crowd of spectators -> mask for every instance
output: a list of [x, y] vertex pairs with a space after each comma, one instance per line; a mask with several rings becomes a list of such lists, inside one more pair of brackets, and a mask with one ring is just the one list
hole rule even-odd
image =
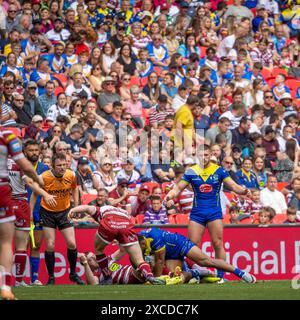
[[[181, 178], [186, 168], [197, 163], [196, 148], [205, 143], [211, 146], [212, 162], [224, 167], [235, 181], [253, 191], [251, 199], [231, 194], [229, 190], [222, 190], [221, 198], [224, 215], [228, 210], [227, 222], [236, 224], [248, 219], [252, 223], [268, 224], [281, 214], [280, 222], [294, 223], [300, 220], [300, 133], [299, 129], [300, 79], [300, 5], [294, 0], [211, 0], [143, 0], [0, 0], [0, 89], [2, 105], [1, 126], [12, 130], [23, 139], [34, 139], [40, 143], [42, 161], [50, 167], [53, 154], [66, 153], [69, 168], [76, 172], [81, 200], [100, 205], [109, 203], [126, 209], [142, 223], [169, 223], [179, 215], [188, 215], [192, 207], [193, 191], [186, 188], [172, 207], [165, 207], [163, 197]], [[279, 192], [277, 183], [282, 185]]]

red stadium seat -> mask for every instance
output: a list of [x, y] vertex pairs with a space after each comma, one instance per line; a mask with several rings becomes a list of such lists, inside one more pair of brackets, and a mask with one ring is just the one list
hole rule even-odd
[[140, 86], [140, 79], [138, 77], [132, 76], [131, 75], [130, 86], [130, 87], [134, 85]]
[[54, 79], [56, 79], [59, 84], [59, 86], [63, 88], [64, 90], [67, 86], [68, 82], [68, 77], [64, 74], [53, 74]]
[[81, 203], [84, 205], [86, 205], [97, 198], [98, 197], [94, 194], [83, 194], [81, 199]]
[[54, 91], [54, 95], [57, 97], [59, 93], [60, 93], [64, 92], [64, 88], [63, 88], [59, 86], [60, 87], [56, 87]]
[[252, 222], [252, 224], [255, 224], [259, 223], [259, 215], [258, 214], [254, 214], [251, 216]]
[[156, 72], [158, 76], [159, 77], [161, 73], [161, 68], [156, 66], [152, 69], [154, 69], [154, 72]]
[[231, 202], [234, 197], [234, 194], [233, 194], [229, 192], [226, 192], [224, 193], [227, 199]]
[[292, 79], [287, 79], [285, 83], [287, 87], [291, 90], [291, 94], [293, 99], [296, 99], [296, 96], [297, 90], [300, 86], [300, 81], [298, 79], [290, 78]]
[[135, 218], [136, 224], [143, 224], [144, 216], [143, 214], [138, 214]]
[[200, 58], [201, 58], [205, 57], [206, 53], [207, 47], [201, 46], [199, 46], [200, 52]]
[[189, 220], [189, 215], [187, 214], [177, 214], [176, 217], [176, 223], [179, 224], [188, 224]]
[[148, 77], [144, 77], [140, 79], [140, 86], [143, 87], [147, 85], [148, 81]]
[[265, 80], [266, 80], [266, 79], [271, 77], [271, 71], [267, 69], [263, 68], [261, 72], [261, 74]]
[[287, 218], [288, 217], [284, 214], [276, 214], [272, 221], [272, 224], [282, 224]]
[[21, 130], [19, 128], [13, 127], [6, 127], [3, 129], [7, 130], [6, 129], [10, 131], [16, 135], [16, 136], [20, 138], [21, 136]]
[[266, 79], [267, 85], [268, 85], [270, 89], [275, 85], [275, 77], [270, 77]]
[[169, 224], [176, 224], [176, 215], [170, 215], [168, 216]]
[[282, 191], [288, 184], [289, 186], [289, 182], [278, 182], [277, 184], [277, 188], [275, 188], [279, 191]]
[[83, 156], [87, 156], [88, 154], [88, 150], [84, 148], [80, 148], [80, 155]]
[[223, 224], [230, 224], [230, 215], [229, 214], [225, 214], [223, 217]]
[[272, 76], [275, 77], [279, 74], [285, 74], [283, 75], [288, 76], [288, 72], [284, 69], [278, 68], [274, 68], [272, 71]]

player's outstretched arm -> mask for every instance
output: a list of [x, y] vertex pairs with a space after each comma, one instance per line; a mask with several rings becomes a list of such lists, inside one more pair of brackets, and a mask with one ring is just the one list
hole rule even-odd
[[68, 215], [68, 219], [70, 220], [74, 218], [76, 218], [78, 213], [82, 213], [83, 212], [89, 215], [93, 215], [95, 212], [95, 208], [94, 206], [84, 205], [80, 205], [78, 206], [73, 208], [69, 211]]
[[37, 174], [34, 168], [27, 158], [20, 158], [22, 159], [15, 160], [15, 161], [20, 168], [25, 174], [42, 187], [43, 187], [43, 180]]
[[251, 196], [251, 191], [248, 189], [244, 187], [237, 184], [234, 180], [229, 177], [224, 181], [224, 182], [228, 188], [229, 188], [236, 193], [240, 195], [244, 195]]
[[180, 181], [173, 189], [169, 191], [167, 195], [165, 196], [164, 201], [168, 203], [170, 201], [176, 198], [188, 185], [189, 184], [183, 181]]
[[88, 285], [95, 285], [99, 284], [99, 279], [95, 276], [94, 275], [88, 263], [87, 257], [82, 253], [78, 253], [78, 258], [80, 259], [80, 263], [83, 265], [85, 272], [86, 280]]

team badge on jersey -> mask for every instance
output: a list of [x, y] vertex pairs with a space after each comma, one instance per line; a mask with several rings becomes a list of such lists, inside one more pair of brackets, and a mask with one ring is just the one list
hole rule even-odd
[[208, 184], [204, 184], [199, 187], [200, 192], [204, 193], [208, 193], [212, 191], [212, 186]]

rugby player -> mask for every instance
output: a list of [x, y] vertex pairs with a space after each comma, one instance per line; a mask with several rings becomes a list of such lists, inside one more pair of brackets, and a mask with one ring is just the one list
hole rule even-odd
[[54, 251], [55, 247], [55, 234], [57, 227], [62, 234], [67, 244], [67, 255], [70, 266], [69, 280], [78, 284], [84, 284], [84, 281], [80, 279], [76, 272], [77, 252], [74, 227], [67, 217], [70, 210], [71, 192], [76, 206], [78, 203], [78, 192], [75, 173], [67, 168], [66, 156], [63, 154], [55, 154], [52, 159], [52, 169], [42, 173], [41, 177], [44, 184], [44, 190], [48, 193], [56, 196], [56, 200], [57, 204], [54, 208], [48, 205], [48, 204], [43, 197], [41, 201], [41, 209], [40, 213], [42, 222], [46, 245], [45, 258], [46, 265], [49, 277], [47, 284], [50, 285], [55, 285], [54, 269], [55, 265], [55, 255]]
[[98, 207], [86, 205], [81, 205], [72, 209], [71, 209], [68, 215], [68, 219], [76, 218], [80, 213], [84, 212], [92, 216], [95, 220], [99, 222], [99, 227], [95, 237], [95, 241], [94, 243], [95, 247], [96, 261], [98, 263], [103, 275], [106, 279], [110, 279], [110, 272], [108, 266], [108, 259], [104, 252], [105, 247], [113, 241], [117, 240], [120, 246], [128, 253], [134, 267], [139, 269], [144, 279], [153, 284], [165, 284], [162, 280], [154, 277], [150, 267], [144, 260], [142, 252], [139, 244], [137, 235], [133, 229], [134, 227], [131, 221], [131, 217], [128, 212], [120, 208], [116, 208], [112, 206], [106, 206]]
[[[11, 190], [9, 182], [7, 166], [8, 156], [12, 158], [26, 175], [41, 186], [43, 185], [30, 162], [27, 160], [22, 152], [22, 148], [20, 143], [16, 136], [10, 131], [0, 127], [0, 195], [1, 193], [0, 202], [0, 266], [2, 266], [0, 270], [2, 280], [1, 287], [1, 297], [5, 300], [14, 300], [15, 298], [11, 290], [12, 280], [11, 272], [12, 272], [13, 259], [12, 244], [14, 233], [14, 225], [15, 217], [12, 210], [11, 201]], [[2, 111], [1, 106], [0, 111]]]
[[[210, 267], [235, 274], [238, 277], [248, 283], [255, 283], [256, 279], [254, 276], [235, 267], [220, 259], [213, 259], [205, 254], [190, 240], [184, 236], [176, 233], [173, 233], [156, 228], [151, 228], [142, 231], [138, 234], [144, 236], [140, 240], [140, 245], [144, 255], [148, 256], [154, 254], [154, 276], [158, 277], [162, 275], [165, 264], [171, 272], [174, 272], [177, 266], [181, 266], [185, 258], [186, 257], [193, 261], [200, 266], [210, 268]], [[196, 278], [200, 276], [199, 270], [190, 269], [192, 276]]]
[[20, 168], [14, 160], [8, 158], [8, 169], [10, 185], [12, 190], [12, 210], [16, 217], [15, 224], [16, 231], [15, 232], [15, 260], [14, 260], [16, 272], [16, 281], [15, 286], [28, 286], [23, 280], [24, 273], [27, 259], [27, 248], [29, 236], [31, 216], [31, 213], [28, 201], [28, 196], [26, 186], [27, 184], [35, 193], [44, 197], [45, 201], [49, 206], [54, 207], [56, 203], [54, 196], [46, 193], [43, 189], [40, 188], [38, 184], [34, 182], [23, 173]]
[[[40, 216], [40, 210], [41, 196], [37, 196], [35, 204], [32, 211], [33, 219], [31, 227], [33, 228], [33, 241], [30, 241], [30, 265], [31, 281], [31, 285], [42, 285], [41, 281], [38, 278], [38, 274], [40, 262], [40, 248], [42, 243], [43, 237], [43, 233]], [[49, 170], [49, 167], [39, 160], [40, 153], [39, 144], [36, 140], [28, 139], [23, 145], [23, 151], [26, 158], [30, 161], [38, 175], [40, 175], [45, 171]], [[28, 201], [30, 201], [32, 190], [28, 185], [27, 187], [28, 197]]]
[[[223, 235], [222, 210], [220, 202], [220, 190], [223, 182], [230, 189], [236, 193], [242, 195], [246, 195], [250, 196], [251, 192], [246, 188], [240, 186], [233, 181], [226, 170], [210, 161], [211, 155], [210, 147], [207, 145], [202, 145], [198, 150], [197, 154], [199, 163], [187, 169], [180, 182], [166, 195], [165, 200], [168, 205], [172, 205], [174, 200], [188, 185], [192, 186], [194, 193], [193, 207], [190, 214], [190, 218], [188, 226], [188, 237], [194, 244], [198, 245], [201, 241], [207, 226], [210, 235], [216, 258], [221, 259], [225, 261], [226, 256], [223, 246]], [[219, 270], [216, 276], [223, 278], [225, 273]]]

